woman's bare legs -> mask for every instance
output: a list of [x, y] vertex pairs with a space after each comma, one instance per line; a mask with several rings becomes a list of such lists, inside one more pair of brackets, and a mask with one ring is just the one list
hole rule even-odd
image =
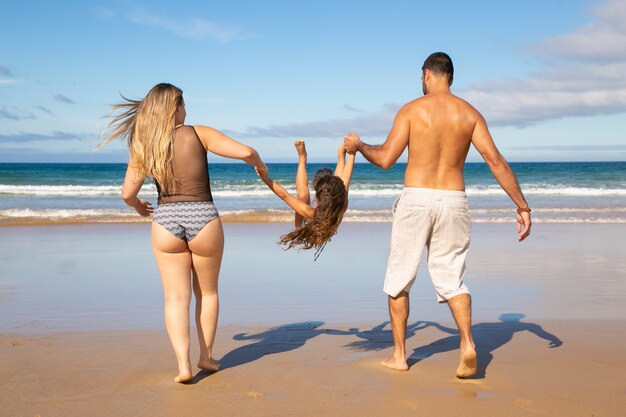
[[189, 357], [189, 307], [191, 296], [191, 265], [192, 257], [185, 241], [175, 237], [160, 225], [152, 222], [152, 245], [157, 265], [160, 272], [164, 294], [164, 312], [166, 328], [178, 362], [179, 373], [174, 382], [183, 382], [188, 381], [193, 377]]
[[[307, 173], [306, 169], [307, 155], [305, 144], [303, 140], [295, 140], [294, 145], [298, 154], [298, 165], [296, 179], [296, 183], [297, 199], [309, 205], [310, 205], [310, 197]], [[299, 213], [295, 213], [295, 227], [298, 228], [302, 224], [303, 218]]]
[[196, 299], [195, 317], [200, 349], [200, 356], [197, 366], [202, 369], [213, 371], [217, 371], [221, 365], [213, 358], [212, 351], [215, 338], [219, 313], [218, 280], [224, 245], [224, 238], [221, 220], [217, 218], [205, 226], [197, 236], [188, 243], [192, 256], [193, 288]]

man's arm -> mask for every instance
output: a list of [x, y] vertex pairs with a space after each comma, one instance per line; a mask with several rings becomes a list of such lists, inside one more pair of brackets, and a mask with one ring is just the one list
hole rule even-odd
[[[495, 145], [491, 136], [484, 118], [481, 115], [474, 128], [472, 139], [472, 143], [483, 158], [501, 187], [509, 196], [519, 209], [528, 209], [528, 205], [524, 197], [518, 182], [508, 163], [500, 153]], [[531, 226], [530, 212], [518, 210], [517, 217], [518, 224], [517, 229], [519, 235], [518, 240], [522, 241], [529, 235]]]
[[344, 144], [347, 152], [353, 154], [358, 151], [372, 164], [384, 169], [388, 169], [393, 166], [407, 146], [409, 141], [410, 128], [409, 125], [409, 120], [406, 107], [403, 107], [397, 114], [392, 127], [385, 141], [382, 145], [369, 145], [362, 142], [359, 137], [353, 132], [349, 133], [344, 139]]

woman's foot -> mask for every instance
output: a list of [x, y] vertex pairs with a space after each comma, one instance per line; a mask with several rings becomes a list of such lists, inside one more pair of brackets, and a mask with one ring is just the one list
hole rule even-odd
[[199, 368], [204, 370], [209, 371], [215, 372], [219, 370], [221, 365], [218, 361], [212, 358], [208, 358], [210, 359], [200, 359], [197, 365], [198, 367]]
[[190, 363], [187, 363], [187, 364], [183, 366], [179, 366], [179, 374], [174, 379], [174, 381], [178, 383], [182, 383], [190, 381], [193, 377], [193, 375], [191, 371], [191, 367]]
[[294, 142], [294, 145], [300, 158], [304, 158], [306, 161], [307, 155], [307, 153], [304, 140], [299, 139]]

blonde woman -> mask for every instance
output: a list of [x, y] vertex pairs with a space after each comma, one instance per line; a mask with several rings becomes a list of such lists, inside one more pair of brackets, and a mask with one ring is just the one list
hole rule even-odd
[[[164, 291], [164, 311], [166, 328], [178, 362], [179, 372], [174, 382], [185, 382], [191, 380], [193, 375], [189, 354], [190, 336], [189, 308], [192, 290], [196, 298], [195, 318], [200, 348], [198, 368], [216, 372], [221, 365], [213, 358], [212, 349], [216, 333], [219, 307], [218, 296], [218, 279], [223, 251], [224, 240], [221, 220], [212, 200], [207, 163], [207, 151], [224, 157], [242, 160], [255, 167], [257, 171], [266, 172], [267, 168], [255, 150], [236, 141], [209, 127], [184, 125], [186, 114], [182, 90], [170, 84], [162, 83], [153, 87], [143, 100], [128, 100], [112, 107], [112, 119], [108, 126], [110, 133], [101, 146], [116, 138], [127, 139], [129, 148], [129, 161], [122, 191], [122, 199], [142, 216], [153, 215], [152, 232], [152, 244]], [[150, 202], [137, 197], [146, 177], [154, 178], [158, 191], [158, 204], [154, 211]]]

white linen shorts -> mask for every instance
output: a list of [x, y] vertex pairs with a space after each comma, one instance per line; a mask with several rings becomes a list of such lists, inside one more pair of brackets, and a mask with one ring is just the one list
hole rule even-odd
[[408, 292], [413, 284], [422, 258], [424, 248], [428, 249], [427, 261], [430, 274], [439, 303], [443, 303], [457, 295], [470, 292], [463, 282], [466, 267], [465, 262], [469, 247], [471, 223], [468, 209], [466, 193], [462, 191], [441, 190], [422, 188], [406, 187], [393, 205], [393, 222], [390, 252], [384, 284], [384, 292], [394, 298], [404, 291]]

